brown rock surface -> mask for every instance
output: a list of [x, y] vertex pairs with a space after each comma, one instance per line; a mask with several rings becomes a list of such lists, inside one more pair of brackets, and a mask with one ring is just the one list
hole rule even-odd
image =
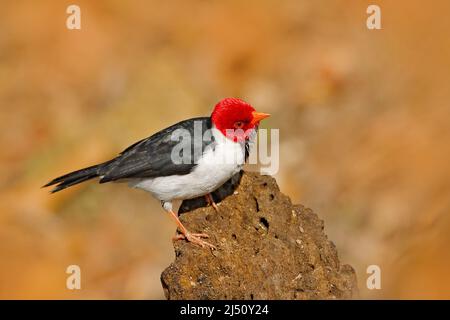
[[[161, 274], [161, 279], [167, 299], [347, 299], [355, 296], [357, 292], [355, 272], [351, 266], [340, 264], [335, 246], [327, 238], [323, 230], [324, 224], [313, 211], [300, 205], [293, 205], [288, 197], [281, 193], [274, 178], [253, 173], [244, 173], [240, 183], [232, 195], [227, 197], [220, 203], [218, 213], [211, 207], [201, 207], [181, 216], [182, 222], [193, 232], [204, 232], [210, 235], [209, 241], [218, 248], [214, 251], [204, 249], [183, 241], [175, 242], [176, 260]], [[185, 201], [180, 208], [180, 213], [204, 204], [203, 199]], [[233, 182], [235, 186], [239, 181], [240, 175]], [[228, 183], [228, 193], [233, 193]], [[219, 199], [219, 193], [215, 193], [215, 199]]]

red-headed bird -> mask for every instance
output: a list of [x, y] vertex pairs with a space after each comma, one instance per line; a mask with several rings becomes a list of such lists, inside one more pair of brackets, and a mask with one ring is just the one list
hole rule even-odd
[[48, 183], [44, 187], [56, 185], [51, 192], [57, 192], [66, 188], [91, 179], [99, 177], [99, 183], [126, 181], [130, 187], [142, 189], [149, 192], [156, 198], [160, 200], [163, 207], [172, 216], [180, 230], [181, 234], [173, 239], [183, 239], [202, 246], [215, 247], [201, 238], [209, 238], [205, 233], [191, 233], [185, 228], [172, 208], [172, 201], [191, 199], [201, 196], [205, 196], [210, 204], [217, 208], [210, 193], [221, 187], [224, 183], [241, 170], [248, 156], [249, 148], [256, 136], [256, 131], [261, 120], [269, 116], [269, 114], [256, 112], [251, 105], [237, 98], [226, 98], [217, 103], [210, 117], [201, 117], [184, 120], [135, 143], [123, 151], [115, 158], [100, 164], [72, 172], [54, 179]]

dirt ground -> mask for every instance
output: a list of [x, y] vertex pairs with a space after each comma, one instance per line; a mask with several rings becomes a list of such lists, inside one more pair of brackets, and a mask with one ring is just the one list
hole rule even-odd
[[277, 299], [289, 300], [296, 299], [347, 299], [359, 297], [355, 272], [351, 266], [340, 263], [335, 245], [329, 240], [324, 232], [324, 224], [312, 210], [292, 203], [290, 199], [280, 191], [275, 179], [269, 176], [246, 172], [243, 176], [237, 188], [219, 204], [217, 210], [210, 206], [191, 211], [181, 216], [182, 223], [193, 232], [206, 232], [209, 237], [207, 241], [216, 248], [210, 250], [185, 242], [175, 243], [176, 260], [163, 273], [161, 278], [166, 298], [171, 299], [220, 299], [272, 300]]

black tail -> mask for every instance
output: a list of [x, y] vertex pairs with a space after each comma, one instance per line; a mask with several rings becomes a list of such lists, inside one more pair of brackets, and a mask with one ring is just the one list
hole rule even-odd
[[51, 189], [51, 194], [62, 190], [66, 188], [80, 183], [91, 179], [97, 177], [101, 175], [103, 170], [108, 163], [104, 163], [79, 170], [69, 173], [54, 179], [42, 187], [46, 187], [56, 185], [52, 191]]

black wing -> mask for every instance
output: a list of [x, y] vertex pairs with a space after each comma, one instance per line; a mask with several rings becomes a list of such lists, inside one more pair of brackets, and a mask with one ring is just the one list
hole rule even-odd
[[[201, 155], [205, 148], [214, 142], [211, 133], [211, 120], [207, 117], [202, 117], [182, 121], [132, 145], [126, 149], [115, 159], [105, 167], [103, 168], [102, 177], [100, 183], [130, 178], [149, 178], [161, 176], [178, 175], [182, 175], [190, 173], [195, 167], [198, 159]], [[183, 143], [183, 148], [190, 148], [191, 152], [190, 162], [186, 163], [174, 163], [171, 156], [173, 148]], [[180, 140], [174, 140], [173, 134], [178, 129], [183, 129], [190, 135], [190, 139], [180, 138]], [[208, 135], [211, 139], [203, 139], [200, 137], [196, 137], [200, 143], [194, 144], [194, 128], [201, 128], [202, 137], [208, 130]], [[182, 156], [181, 150], [180, 156]]]

